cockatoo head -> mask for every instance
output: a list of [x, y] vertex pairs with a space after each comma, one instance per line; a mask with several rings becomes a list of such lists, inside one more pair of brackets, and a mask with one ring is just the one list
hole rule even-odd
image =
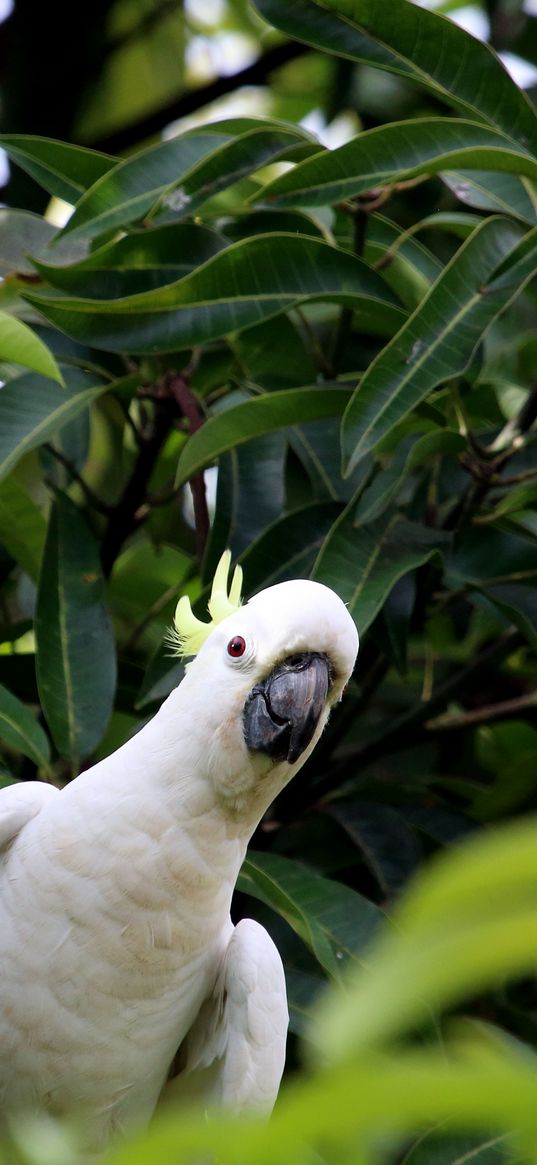
[[[193, 718], [200, 703], [199, 714], [204, 725], [208, 773], [220, 795], [239, 805], [250, 798], [268, 804], [306, 760], [321, 735], [331, 708], [340, 698], [353, 669], [358, 648], [358, 636], [354, 622], [341, 599], [330, 588], [309, 580], [298, 579], [271, 586], [241, 606], [236, 575], [229, 594], [219, 603], [214, 586], [209, 607], [214, 620], [208, 625], [195, 620], [183, 599], [175, 620], [183, 652], [198, 651], [180, 688], [187, 688]], [[229, 559], [222, 560], [215, 577], [221, 590], [223, 571], [227, 580]], [[197, 647], [193, 647], [193, 636], [197, 634]]]

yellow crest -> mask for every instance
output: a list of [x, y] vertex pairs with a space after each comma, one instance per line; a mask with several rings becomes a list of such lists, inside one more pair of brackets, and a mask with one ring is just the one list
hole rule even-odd
[[196, 655], [215, 626], [230, 615], [238, 610], [241, 604], [242, 568], [237, 565], [233, 574], [231, 585], [228, 592], [228, 579], [231, 562], [231, 552], [227, 549], [221, 557], [215, 572], [208, 607], [211, 618], [209, 622], [200, 621], [193, 613], [190, 601], [186, 595], [181, 597], [177, 605], [174, 617], [174, 628], [170, 633], [169, 638], [177, 654], [183, 657]]

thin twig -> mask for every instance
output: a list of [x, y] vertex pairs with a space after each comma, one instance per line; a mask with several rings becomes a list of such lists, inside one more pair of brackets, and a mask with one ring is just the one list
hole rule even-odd
[[426, 721], [424, 727], [429, 731], [435, 732], [442, 731], [457, 730], [515, 717], [521, 712], [537, 707], [537, 691], [528, 694], [475, 709], [456, 714], [446, 713]]

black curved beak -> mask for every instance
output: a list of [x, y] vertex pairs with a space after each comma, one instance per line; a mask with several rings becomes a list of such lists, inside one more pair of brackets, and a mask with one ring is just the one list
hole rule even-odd
[[331, 681], [331, 666], [326, 656], [315, 653], [305, 653], [289, 657], [277, 666], [263, 682], [254, 687], [248, 697], [244, 711], [244, 737], [249, 750], [264, 752], [275, 760], [294, 763], [310, 743], [325, 705]]

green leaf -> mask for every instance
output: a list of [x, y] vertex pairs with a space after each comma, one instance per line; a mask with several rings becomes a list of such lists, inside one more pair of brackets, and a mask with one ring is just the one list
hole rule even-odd
[[[382, 276], [408, 310], [413, 310], [420, 302], [442, 270], [442, 264], [429, 250], [409, 234], [401, 234], [401, 227], [383, 216], [376, 214], [369, 217], [363, 258], [369, 263], [382, 269]], [[476, 216], [473, 225], [480, 221]], [[435, 220], [440, 216], [435, 215], [430, 217]]]
[[414, 884], [393, 915], [393, 928], [383, 933], [375, 948], [368, 950], [368, 975], [355, 982], [345, 999], [326, 1005], [316, 1030], [317, 1045], [327, 1057], [344, 1057], [380, 1044], [430, 1020], [430, 1014], [451, 1005], [473, 992], [486, 990], [510, 975], [532, 973], [537, 929], [534, 889], [537, 875], [537, 820], [531, 817], [482, 834], [441, 856]]
[[381, 911], [371, 902], [347, 887], [308, 870], [298, 863], [273, 853], [257, 853], [249, 851], [236, 884], [238, 889], [259, 899], [280, 914], [312, 951], [323, 968], [333, 977], [339, 979], [346, 961], [356, 959], [362, 949], [368, 942], [382, 917]]
[[471, 169], [455, 172], [445, 172], [440, 176], [443, 182], [461, 202], [475, 208], [518, 217], [524, 222], [534, 225], [537, 217], [537, 207], [534, 190], [531, 184], [508, 173], [475, 172]]
[[33, 580], [37, 582], [46, 532], [46, 522], [39, 508], [13, 477], [0, 482], [0, 540], [13, 558], [27, 573]]
[[253, 438], [296, 423], [341, 415], [349, 398], [349, 390], [337, 387], [324, 388], [310, 387], [271, 392], [237, 405], [209, 419], [190, 439], [180, 457], [177, 469], [176, 484], [182, 484], [217, 458], [220, 454]]
[[75, 203], [83, 192], [116, 164], [115, 157], [84, 148], [42, 137], [14, 134], [2, 134], [0, 138], [0, 145], [7, 153], [8, 157], [39, 183], [49, 193], [70, 203]]
[[391, 462], [374, 477], [359, 499], [355, 515], [355, 525], [362, 525], [379, 518], [389, 506], [396, 501], [400, 488], [408, 473], [440, 455], [457, 454], [466, 448], [467, 443], [464, 437], [458, 433], [444, 429], [438, 429], [421, 435], [411, 434], [399, 441], [395, 449]]
[[235, 135], [233, 122], [204, 126], [145, 149], [119, 162], [111, 172], [103, 176], [80, 201], [63, 233], [90, 237], [143, 218], [160, 201], [171, 208], [176, 215], [192, 215], [199, 206], [218, 191], [265, 165], [291, 153], [310, 139], [299, 128], [250, 121], [248, 131]]
[[373, 4], [368, 0], [322, 0], [322, 4], [309, 0], [296, 0], [291, 4], [276, 0], [255, 0], [255, 5], [266, 20], [292, 37], [318, 48], [394, 73], [425, 87], [438, 99], [471, 117], [497, 128], [537, 153], [537, 119], [528, 99], [511, 78], [491, 48], [484, 42], [476, 40], [446, 17], [402, 0], [383, 0], [383, 4]]
[[257, 539], [241, 558], [248, 587], [248, 595], [264, 588], [289, 579], [308, 576], [323, 539], [341, 512], [341, 505], [333, 501], [322, 501], [301, 507], [279, 518]]
[[65, 369], [67, 387], [62, 387], [50, 380], [31, 373], [20, 376], [6, 383], [0, 393], [0, 480], [7, 476], [19, 459], [29, 450], [42, 444], [71, 420], [107, 389], [108, 383], [98, 383], [97, 376], [75, 368]]
[[63, 378], [54, 358], [49, 350], [28, 325], [16, 318], [0, 310], [0, 360], [21, 365], [63, 384]]
[[483, 597], [505, 616], [508, 623], [515, 625], [523, 634], [534, 651], [537, 652], [537, 596], [536, 592], [537, 572], [536, 568], [533, 584], [524, 585], [516, 583], [485, 587], [482, 588]]
[[365, 526], [358, 525], [354, 516], [355, 504], [351, 502], [329, 533], [322, 547], [312, 572], [312, 577], [336, 590], [346, 604], [361, 634], [369, 627], [398, 579], [435, 557], [448, 541], [449, 536], [409, 521], [392, 510], [378, 522]]
[[214, 231], [199, 225], [173, 223], [151, 229], [134, 231], [118, 240], [95, 249], [82, 261], [68, 265], [45, 262], [35, 259], [34, 265], [41, 275], [54, 286], [66, 291], [97, 297], [114, 298], [150, 290], [175, 281], [216, 254], [226, 245], [226, 241]]
[[0, 211], [0, 274], [6, 275], [16, 271], [30, 275], [34, 273], [34, 267], [28, 258], [28, 254], [39, 253], [46, 248], [57, 232], [57, 228], [39, 216], [25, 211], [3, 208]]
[[404, 317], [404, 312], [380, 276], [354, 255], [317, 240], [291, 235], [267, 234], [233, 244], [182, 279], [163, 288], [118, 300], [94, 300], [25, 293], [25, 297], [37, 307], [45, 317], [74, 338], [110, 351], [165, 352], [201, 344], [259, 323], [307, 300], [347, 303], [360, 310], [364, 329], [372, 322], [382, 329], [397, 329]]
[[50, 746], [48, 738], [32, 712], [4, 686], [0, 684], [0, 738], [10, 747], [28, 757], [40, 768], [47, 771], [49, 767], [50, 755]]
[[[386, 346], [368, 368], [349, 405], [342, 424], [342, 440], [346, 469], [349, 473], [361, 458], [434, 388], [464, 371], [478, 342], [492, 321], [519, 292], [535, 268], [535, 259], [521, 253], [516, 244], [520, 236], [518, 228], [502, 219], [492, 218], [482, 223], [462, 245], [433, 286], [425, 299], [395, 337]], [[502, 284], [492, 285], [494, 274], [507, 254], [509, 261], [509, 272]], [[527, 251], [533, 239], [533, 230], [519, 245]], [[521, 275], [517, 280], [517, 265]]]
[[507, 137], [476, 122], [447, 118], [425, 118], [388, 124], [362, 133], [335, 150], [324, 150], [281, 175], [262, 189], [256, 200], [269, 200], [284, 206], [307, 205], [323, 205], [354, 197], [362, 192], [425, 174], [430, 174], [470, 163], [475, 170], [506, 171], [537, 179], [537, 160]]
[[103, 735], [112, 711], [116, 677], [116, 661], [112, 626], [104, 605], [104, 587], [97, 544], [83, 516], [66, 495], [58, 494], [52, 507], [40, 578], [36, 609], [37, 677], [41, 702], [58, 751], [75, 765], [92, 753]]

